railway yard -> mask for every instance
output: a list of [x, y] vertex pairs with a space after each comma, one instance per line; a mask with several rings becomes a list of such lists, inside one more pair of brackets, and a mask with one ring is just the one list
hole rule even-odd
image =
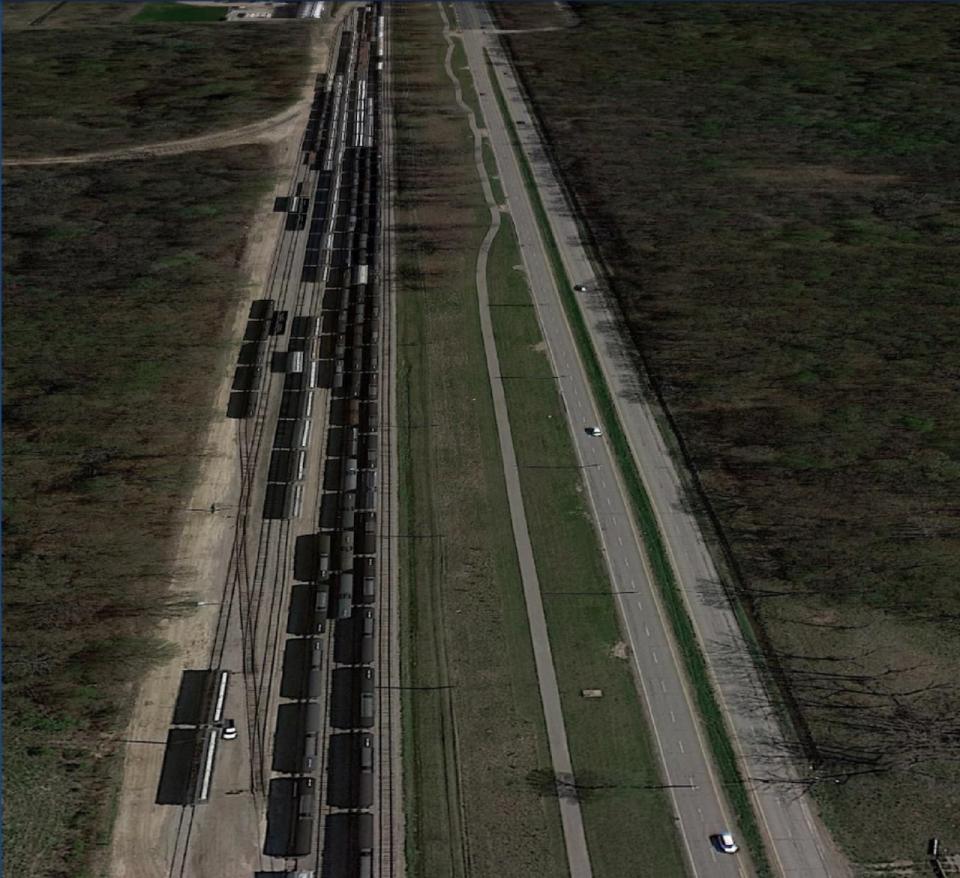
[[126, 802], [147, 811], [159, 808], [164, 831], [151, 871], [172, 876], [255, 874], [402, 876], [402, 807], [399, 782], [397, 612], [393, 535], [396, 531], [395, 456], [388, 427], [392, 409], [390, 253], [381, 243], [382, 193], [391, 185], [383, 110], [385, 21], [373, 5], [351, 10], [337, 34], [329, 72], [319, 75], [309, 117], [290, 176], [289, 195], [275, 202], [281, 228], [265, 291], [250, 307], [227, 406], [239, 451], [235, 496], [212, 514], [227, 510], [235, 524], [219, 602], [207, 666], [183, 671], [156, 788]]

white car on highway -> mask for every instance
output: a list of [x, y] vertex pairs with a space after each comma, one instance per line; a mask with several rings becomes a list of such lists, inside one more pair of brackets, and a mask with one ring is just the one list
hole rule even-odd
[[602, 437], [602, 429], [598, 426], [590, 426], [586, 428], [586, 432], [589, 436], [594, 437]]
[[739, 848], [732, 835], [729, 831], [725, 831], [713, 836], [712, 840], [718, 851], [729, 854], [734, 854], [738, 852]]

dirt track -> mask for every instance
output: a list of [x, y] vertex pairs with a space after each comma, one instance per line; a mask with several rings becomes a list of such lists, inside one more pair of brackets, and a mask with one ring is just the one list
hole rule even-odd
[[195, 151], [216, 149], [258, 142], [277, 143], [289, 137], [302, 111], [302, 102], [298, 101], [295, 105], [268, 119], [235, 128], [194, 137], [102, 151], [82, 153], [74, 155], [3, 159], [3, 166], [40, 166], [114, 161], [172, 155]]

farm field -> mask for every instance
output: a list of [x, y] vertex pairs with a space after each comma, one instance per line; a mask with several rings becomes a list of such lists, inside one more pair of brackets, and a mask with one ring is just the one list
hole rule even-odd
[[401, 552], [403, 593], [404, 731], [408, 871], [415, 876], [565, 874], [565, 859], [556, 797], [545, 796], [530, 776], [550, 762], [505, 491], [477, 309], [474, 261], [489, 220], [478, 177], [470, 161], [472, 140], [442, 65], [446, 49], [437, 7], [416, 4], [396, 6], [393, 15], [398, 196], [398, 422], [401, 469]]
[[[728, 578], [749, 613], [810, 764], [813, 792], [839, 842], [859, 864], [923, 861], [927, 839], [936, 834], [951, 851], [960, 849], [956, 823], [944, 818], [960, 806], [956, 741], [949, 728], [960, 702], [957, 680], [959, 598], [952, 582], [957, 554], [958, 414], [951, 395], [960, 367], [955, 341], [960, 329], [960, 306], [952, 280], [959, 272], [955, 104], [960, 93], [960, 66], [950, 48], [960, 31], [960, 14], [935, 7], [580, 6], [574, 29], [512, 35], [507, 38], [559, 168], [579, 206], [635, 341], [639, 390], [660, 402], [691, 472], [691, 500], [711, 532]], [[505, 25], [529, 26], [532, 8], [499, 6]]]
[[[74, 154], [186, 137], [238, 126], [272, 116], [294, 103], [303, 86], [313, 25], [295, 20], [276, 26], [116, 23], [111, 26], [91, 26], [89, 16], [74, 27], [5, 28], [3, 62], [5, 120], [3, 146], [5, 158]], [[67, 3], [67, 7], [83, 7], [90, 15], [99, 4]], [[111, 16], [110, 4], [105, 4], [104, 17]], [[51, 24], [62, 12], [50, 15]], [[24, 14], [18, 9], [14, 21]]]

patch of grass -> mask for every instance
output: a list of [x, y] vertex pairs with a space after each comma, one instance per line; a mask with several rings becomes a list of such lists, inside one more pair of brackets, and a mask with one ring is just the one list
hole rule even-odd
[[[225, 152], [198, 153], [147, 162], [5, 170], [4, 283], [4, 530], [5, 859], [7, 870], [27, 878], [55, 873], [88, 876], [109, 832], [109, 809], [120, 774], [115, 741], [126, 723], [135, 681], [149, 663], [164, 658], [166, 647], [149, 639], [151, 622], [170, 611], [165, 597], [178, 521], [195, 472], [195, 449], [209, 419], [213, 387], [229, 355], [227, 330], [242, 287], [237, 261], [244, 245], [244, 218], [272, 182], [267, 149], [252, 146]], [[219, 205], [218, 215], [196, 210], [189, 219], [169, 206]]]
[[[485, 124], [474, 82], [470, 73], [465, 51], [462, 40], [458, 35], [453, 37], [453, 52], [451, 58], [451, 66], [460, 84], [464, 102], [469, 106], [479, 127], [484, 128]], [[451, 19], [451, 27], [455, 26], [457, 19]]]
[[216, 7], [191, 6], [170, 2], [146, 3], [141, 11], [134, 16], [133, 21], [137, 23], [174, 22], [207, 22], [224, 21], [226, 12], [225, 8]]
[[[685, 874], [683, 859], [659, 773], [657, 758], [625, 653], [618, 657], [615, 650], [622, 647], [619, 621], [601, 551], [584, 498], [584, 486], [524, 274], [518, 268], [522, 259], [511, 219], [505, 217], [490, 252], [488, 267], [491, 301], [528, 307], [492, 308], [492, 318], [504, 383], [528, 523], [541, 587], [573, 764], [581, 791], [583, 815], [594, 875], [617, 878], [631, 870], [625, 864], [643, 862], [644, 873], [665, 876]], [[603, 689], [603, 700], [586, 700], [579, 694], [587, 688]]]
[[401, 549], [403, 609], [404, 741], [407, 864], [411, 875], [563, 875], [566, 864], [557, 800], [529, 781], [532, 774], [550, 761], [508, 509], [477, 308], [474, 262], [489, 219], [472, 161], [472, 138], [443, 66], [446, 49], [437, 8], [415, 4], [392, 6], [396, 56], [395, 103], [398, 201], [398, 431], [401, 460]]
[[[955, 559], [960, 552], [955, 507], [960, 419], [944, 376], [957, 371], [960, 311], [948, 279], [960, 273], [957, 247], [957, 152], [960, 65], [953, 50], [960, 19], [932, 7], [898, 6], [879, 16], [873, 7], [628, 6], [580, 5], [578, 30], [508, 38], [556, 163], [580, 209], [645, 366], [644, 388], [661, 403], [691, 478], [691, 496], [717, 542], [730, 586], [735, 589], [803, 745], [804, 763], [816, 765], [810, 781], [833, 831], [853, 858], [867, 863], [919, 857], [930, 833], [956, 849], [960, 836], [941, 816], [958, 810], [957, 742], [942, 731], [960, 707]], [[708, 121], [724, 119], [723, 137], [713, 137]]]
[[494, 200], [498, 204], [502, 204], [506, 201], [502, 185], [500, 181], [499, 172], [494, 155], [493, 150], [488, 139], [484, 138], [482, 142], [482, 151], [484, 164], [490, 183]]
[[238, 126], [277, 114], [296, 99], [304, 82], [311, 25], [306, 22], [286, 22], [283, 27], [252, 27], [194, 28], [183, 24], [75, 28], [65, 40], [63, 31], [43, 28], [12, 31], [4, 34], [3, 75], [6, 83], [3, 146], [6, 158], [69, 154], [175, 139]]

